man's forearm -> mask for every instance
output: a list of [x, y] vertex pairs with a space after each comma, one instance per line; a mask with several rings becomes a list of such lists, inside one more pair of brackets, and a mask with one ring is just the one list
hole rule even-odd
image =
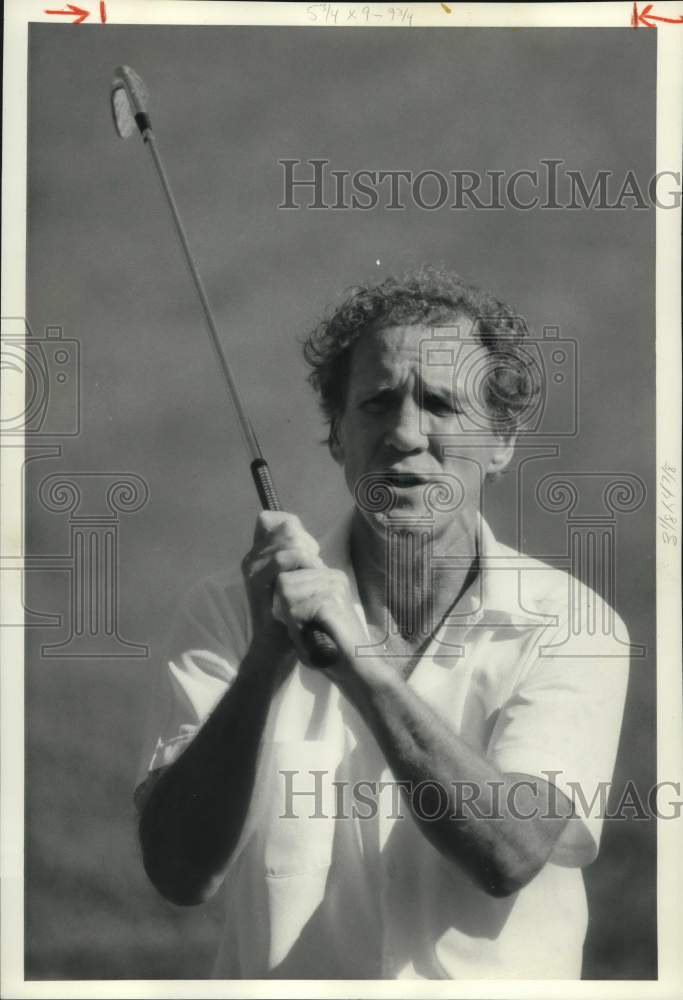
[[[443, 855], [459, 863], [491, 895], [508, 895], [530, 880], [543, 865], [569, 814], [563, 795], [553, 817], [538, 817], [548, 812], [547, 785], [540, 780], [535, 789], [519, 784], [515, 798], [518, 815], [511, 814], [508, 793], [515, 780], [501, 773], [492, 762], [469, 746], [388, 664], [367, 659], [352, 675], [340, 680], [340, 686], [362, 714], [374, 734], [397, 781], [401, 783], [412, 812], [423, 833]], [[536, 811], [536, 818], [520, 818]], [[468, 795], [461, 794], [466, 782]], [[413, 795], [422, 786], [422, 795]]]
[[233, 683], [182, 755], [164, 771], [152, 788], [142, 810], [139, 830], [145, 868], [151, 881], [166, 898], [180, 905], [190, 905], [204, 901], [218, 888], [240, 836], [252, 796], [260, 744], [272, 696], [277, 684], [277, 668], [268, 649], [251, 647]]

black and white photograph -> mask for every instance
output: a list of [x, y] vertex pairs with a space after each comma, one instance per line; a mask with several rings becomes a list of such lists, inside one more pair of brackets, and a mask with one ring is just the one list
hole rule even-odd
[[7, 22], [3, 190], [2, 418], [3, 502], [3, 996], [177, 996], [248, 996], [426, 996], [421, 980], [441, 981], [438, 996], [547, 996], [673, 996], [683, 988], [677, 929], [681, 916], [680, 428], [681, 4], [448, 4], [56, 3], [45, 9], [13, 2]]

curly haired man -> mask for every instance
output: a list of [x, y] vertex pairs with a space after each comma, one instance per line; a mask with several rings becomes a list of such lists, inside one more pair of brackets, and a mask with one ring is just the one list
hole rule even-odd
[[[611, 780], [629, 669], [623, 646], [602, 635], [585, 635], [579, 656], [566, 641], [585, 605], [600, 606], [600, 597], [565, 574], [498, 543], [481, 513], [483, 486], [510, 463], [519, 426], [540, 388], [524, 349], [526, 326], [509, 306], [448, 272], [425, 268], [374, 287], [357, 287], [309, 336], [303, 348], [329, 429], [328, 446], [354, 500], [347, 518], [319, 545], [293, 513], [262, 512], [239, 573], [212, 578], [196, 587], [176, 625], [169, 653], [164, 706], [152, 728], [154, 747], [137, 792], [144, 863], [150, 879], [167, 898], [180, 905], [201, 903], [223, 885], [226, 918], [214, 974], [224, 979], [579, 978], [587, 915], [581, 868], [597, 856], [602, 816], [577, 813], [571, 789]], [[336, 644], [337, 657], [325, 670], [314, 667], [303, 630], [314, 623]]]

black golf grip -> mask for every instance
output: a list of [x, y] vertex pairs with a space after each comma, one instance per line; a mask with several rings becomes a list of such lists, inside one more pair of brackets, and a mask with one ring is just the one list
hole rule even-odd
[[[308, 623], [302, 631], [302, 636], [309, 653], [312, 664], [319, 669], [323, 669], [333, 664], [338, 656], [337, 646], [333, 639], [313, 623]], [[276, 489], [273, 482], [269, 467], [264, 459], [254, 459], [250, 466], [253, 480], [262, 506], [265, 510], [278, 511], [282, 509]]]

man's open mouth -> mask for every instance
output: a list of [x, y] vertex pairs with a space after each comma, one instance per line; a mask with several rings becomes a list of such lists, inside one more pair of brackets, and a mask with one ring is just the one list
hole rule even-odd
[[407, 472], [395, 472], [391, 471], [386, 473], [386, 480], [388, 485], [395, 488], [407, 488], [419, 486], [424, 486], [434, 482], [434, 477], [426, 474], [413, 473]]

